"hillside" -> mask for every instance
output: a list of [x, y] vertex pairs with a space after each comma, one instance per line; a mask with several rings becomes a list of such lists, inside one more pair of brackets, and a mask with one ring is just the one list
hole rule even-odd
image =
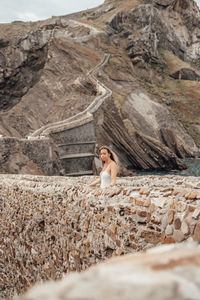
[[135, 1], [117, 0], [107, 1], [97, 8], [70, 15], [56, 17], [43, 21], [32, 23], [15, 22], [0, 25], [0, 63], [1, 67], [0, 88], [0, 131], [4, 136], [22, 138], [32, 133], [45, 125], [64, 120], [84, 110], [102, 91], [97, 81], [92, 80], [88, 73], [98, 65], [106, 54], [110, 55], [107, 63], [95, 73], [96, 79], [109, 89], [112, 93], [112, 97], [103, 103], [98, 113], [95, 126], [96, 146], [105, 143], [111, 145], [119, 156], [121, 162], [129, 169], [161, 169], [184, 168], [177, 158], [192, 157], [199, 155], [200, 112], [200, 66], [199, 62], [200, 54], [200, 33], [199, 29], [200, 17], [199, 9], [193, 0], [175, 0]]

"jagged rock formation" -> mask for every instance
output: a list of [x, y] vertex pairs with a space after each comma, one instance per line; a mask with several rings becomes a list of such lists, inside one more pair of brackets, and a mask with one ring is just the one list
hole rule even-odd
[[[189, 69], [193, 70], [198, 78], [199, 44], [199, 10], [193, 1], [141, 1], [137, 2], [123, 1], [107, 1], [99, 8], [36, 23], [15, 23], [1, 26], [0, 55], [1, 72], [0, 93], [0, 130], [4, 135], [13, 136], [20, 138], [33, 133], [40, 128], [50, 128], [60, 122], [68, 122], [69, 117], [86, 110], [89, 104], [93, 103], [103, 95], [102, 85], [113, 93], [108, 101], [101, 102], [97, 110], [93, 111], [95, 136], [97, 144], [107, 143], [111, 145], [127, 168], [161, 169], [184, 168], [177, 158], [191, 157], [198, 154], [198, 135], [200, 126], [199, 113], [199, 90], [194, 88], [199, 83], [191, 81], [195, 76], [188, 77], [189, 81], [187, 86], [183, 79], [176, 83], [168, 76], [182, 70]], [[110, 58], [102, 68], [97, 67], [106, 53], [110, 54]], [[172, 103], [169, 107], [163, 106], [164, 98], [166, 103]], [[95, 69], [94, 79], [89, 73]], [[178, 75], [180, 80], [186, 77]], [[141, 156], [136, 149], [141, 149]], [[184, 97], [184, 103], [179, 102]]]
[[[120, 33], [121, 38], [128, 37], [126, 49], [130, 58], [131, 58], [133, 64], [151, 64], [155, 63], [156, 64], [161, 63], [160, 61], [159, 48], [167, 49], [172, 52], [181, 59], [189, 58], [190, 53], [188, 53], [193, 45], [186, 46], [186, 41], [184, 41], [182, 37], [178, 36], [177, 31], [170, 27], [166, 17], [163, 19], [163, 13], [150, 4], [145, 4], [147, 5], [142, 5], [132, 10], [128, 13], [123, 11], [116, 14], [112, 18], [108, 23], [115, 31], [115, 33]], [[199, 52], [197, 51], [193, 53], [192, 58], [198, 60], [198, 56]], [[137, 31], [137, 36], [133, 33]]]
[[21, 175], [0, 175], [0, 193], [1, 197], [0, 208], [2, 213], [1, 218], [0, 252], [1, 280], [1, 297], [9, 298], [15, 293], [20, 294], [31, 285], [42, 280], [62, 278], [63, 273], [83, 270], [112, 256], [117, 256], [147, 249], [159, 244], [177, 243], [189, 239], [200, 242], [200, 209], [199, 205], [200, 195], [199, 177], [164, 176], [136, 176], [117, 179], [117, 185], [111, 189], [92, 188], [87, 185], [95, 179], [87, 176], [74, 178]]

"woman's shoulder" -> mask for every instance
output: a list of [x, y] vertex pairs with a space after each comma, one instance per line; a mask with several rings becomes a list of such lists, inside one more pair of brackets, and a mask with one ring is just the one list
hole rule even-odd
[[112, 161], [110, 164], [111, 167], [116, 167], [117, 165], [115, 161]]

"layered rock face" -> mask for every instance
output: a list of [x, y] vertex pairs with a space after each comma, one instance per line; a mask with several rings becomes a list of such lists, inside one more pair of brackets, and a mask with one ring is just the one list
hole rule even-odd
[[95, 177], [79, 177], [75, 178], [15, 175], [1, 175], [0, 193], [1, 197], [1, 241], [0, 245], [1, 261], [2, 297], [10, 298], [12, 295], [21, 293], [34, 283], [43, 280], [61, 278], [65, 272], [84, 270], [90, 266], [108, 258], [147, 249], [160, 244], [168, 244], [180, 242], [189, 239], [200, 242], [200, 214], [199, 201], [200, 197], [199, 182], [198, 177], [160, 176], [150, 176], [118, 178], [116, 187], [109, 190], [91, 189], [88, 185]]
[[[167, 50], [180, 60], [194, 63], [194, 65], [198, 65], [200, 55], [199, 48], [200, 43], [198, 30], [194, 30], [199, 22], [199, 8], [191, 1], [183, 1], [179, 3], [179, 1], [145, 1], [146, 4], [133, 9], [129, 12], [121, 11], [112, 17], [107, 23], [113, 31], [106, 29], [111, 35], [125, 40], [125, 48], [134, 66], [138, 72], [150, 82], [153, 80], [153, 75], [158, 82], [164, 79], [164, 74], [167, 70], [166, 62], [163, 59], [163, 50]], [[156, 138], [162, 140], [162, 136], [161, 131], [167, 129], [171, 132], [172, 137], [176, 130], [177, 141], [181, 138], [189, 148], [184, 150], [189, 153], [195, 146], [191, 140], [179, 126], [170, 114], [158, 103], [154, 103], [147, 93], [140, 89], [135, 89], [129, 96], [123, 105], [122, 110], [126, 117], [131, 121], [135, 128], [142, 131], [143, 133]], [[188, 80], [199, 80], [199, 76], [194, 70], [187, 68], [183, 68], [170, 75], [174, 78], [178, 73], [179, 79]], [[152, 67], [160, 72], [161, 79], [152, 69]], [[184, 153], [177, 156], [185, 156]], [[175, 144], [182, 144], [175, 141]]]
[[[160, 62], [161, 58], [159, 51], [161, 49], [167, 49], [172, 52], [182, 60], [193, 61], [198, 64], [199, 56], [200, 55], [199, 48], [200, 41], [199, 38], [199, 31], [198, 27], [200, 14], [197, 5], [192, 1], [184, 0], [184, 1], [145, 1], [146, 3], [150, 2], [151, 4], [140, 5], [140, 6], [131, 10], [130, 12], [122, 11], [112, 17], [107, 23], [117, 32], [121, 32], [121, 37], [128, 37], [126, 49], [131, 59], [133, 64], [156, 63], [156, 64]], [[163, 2], [167, 5], [162, 6]]]
[[87, 299], [93, 299], [98, 300], [105, 299], [122, 300], [120, 299], [130, 300], [134, 298], [136, 300], [161, 300], [174, 299], [187, 300], [185, 299], [195, 300], [199, 298], [200, 288], [199, 290], [200, 261], [199, 248], [189, 244], [186, 249], [182, 246], [176, 247], [165, 247], [155, 248], [149, 253], [143, 253], [112, 259], [103, 264], [100, 264], [81, 274], [72, 274], [68, 276], [61, 281], [56, 283], [50, 283], [35, 287], [18, 299], [25, 300], [35, 300], [39, 298], [44, 299], [52, 298], [56, 300], [67, 299], [78, 299], [82, 300]]
[[[129, 169], [175, 169], [184, 167], [177, 158], [191, 157], [200, 154], [195, 142], [199, 145], [199, 95], [198, 82], [193, 80], [199, 78], [198, 64], [199, 58], [199, 10], [193, 1], [142, 1], [134, 2], [125, 1], [107, 1], [99, 8], [67, 16], [60, 17], [36, 23], [15, 23], [1, 26], [0, 55], [1, 71], [0, 94], [0, 132], [5, 135], [20, 138], [30, 134], [44, 125], [51, 127], [51, 123], [62, 121], [84, 110], [99, 96], [103, 93], [101, 83], [111, 91], [112, 96], [104, 102], [94, 114], [96, 142], [99, 145], [106, 143], [113, 147], [119, 156], [121, 162]], [[185, 83], [184, 76], [176, 80], [169, 75], [180, 74], [187, 68], [187, 74], [197, 74]], [[110, 59], [100, 68], [100, 62], [106, 54], [110, 54]], [[90, 73], [95, 70], [95, 77], [91, 81]], [[138, 149], [142, 149], [141, 155], [138, 155]]]

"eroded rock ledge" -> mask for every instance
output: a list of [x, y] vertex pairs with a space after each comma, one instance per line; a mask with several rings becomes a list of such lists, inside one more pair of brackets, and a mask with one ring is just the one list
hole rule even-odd
[[13, 295], [22, 293], [31, 285], [42, 280], [61, 278], [65, 272], [84, 270], [90, 266], [110, 257], [134, 252], [150, 248], [155, 245], [180, 242], [186, 240], [190, 237], [193, 240], [200, 242], [200, 185], [198, 177], [163, 176], [149, 176], [118, 178], [117, 186], [110, 190], [95, 189], [88, 187], [88, 183], [92, 181], [94, 177], [82, 177], [76, 178], [21, 175], [0, 175], [1, 233], [0, 244], [3, 287], [1, 296], [9, 298]]

